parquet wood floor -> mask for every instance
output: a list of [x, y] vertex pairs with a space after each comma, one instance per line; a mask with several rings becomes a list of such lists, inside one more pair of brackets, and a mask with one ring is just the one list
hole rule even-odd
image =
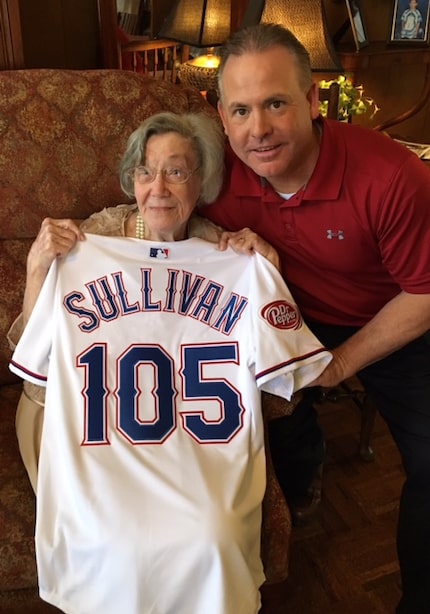
[[372, 463], [361, 460], [357, 453], [359, 426], [359, 411], [350, 401], [319, 405], [320, 423], [325, 433], [327, 444], [327, 458], [325, 466], [323, 500], [319, 517], [308, 527], [293, 529], [290, 563], [290, 576], [286, 583], [264, 593], [264, 614], [394, 614], [400, 595], [400, 578], [396, 554], [395, 539], [399, 498], [404, 476], [397, 449], [385, 424], [378, 414], [372, 437], [372, 444], [375, 451], [375, 459]]

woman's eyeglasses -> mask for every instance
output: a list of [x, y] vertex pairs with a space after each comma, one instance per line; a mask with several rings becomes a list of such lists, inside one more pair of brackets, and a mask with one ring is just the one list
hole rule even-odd
[[161, 174], [165, 182], [177, 185], [186, 183], [197, 170], [199, 167], [191, 171], [180, 167], [174, 167], [157, 170], [153, 170], [144, 166], [138, 166], [128, 171], [131, 177], [140, 184], [148, 184], [153, 182], [159, 174]]

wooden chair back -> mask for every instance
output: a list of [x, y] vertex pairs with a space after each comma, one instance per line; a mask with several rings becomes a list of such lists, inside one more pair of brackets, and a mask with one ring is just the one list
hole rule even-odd
[[178, 65], [188, 59], [189, 52], [189, 48], [175, 41], [163, 40], [164, 39], [146, 40], [136, 38], [135, 40], [120, 44], [120, 68], [124, 70], [129, 70], [173, 83], [177, 83], [177, 77]]

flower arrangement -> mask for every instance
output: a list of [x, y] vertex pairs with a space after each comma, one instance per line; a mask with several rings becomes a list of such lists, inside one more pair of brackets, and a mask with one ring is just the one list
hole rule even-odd
[[[373, 99], [364, 95], [364, 89], [362, 85], [354, 86], [349, 78], [341, 74], [337, 79], [327, 81], [322, 79], [319, 83], [319, 88], [329, 88], [332, 83], [336, 81], [339, 85], [339, 103], [338, 120], [347, 121], [351, 115], [362, 115], [370, 112], [369, 119], [373, 118], [379, 108]], [[328, 103], [327, 101], [320, 101], [320, 111], [321, 115], [326, 116]]]

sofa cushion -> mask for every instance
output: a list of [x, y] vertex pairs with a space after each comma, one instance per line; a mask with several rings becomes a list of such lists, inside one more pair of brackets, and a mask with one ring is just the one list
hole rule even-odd
[[13, 319], [20, 313], [22, 301], [26, 270], [26, 256], [31, 244], [31, 239], [24, 239], [8, 240], [0, 239], [0, 384], [14, 383], [21, 381], [8, 369], [8, 363], [11, 355], [11, 351], [8, 344], [6, 336]]
[[170, 111], [179, 113], [203, 111], [217, 117], [215, 110], [207, 104], [197, 90], [125, 71], [108, 70], [75, 71], [46, 69], [0, 71], [0, 238], [26, 238], [35, 236], [44, 216], [85, 218], [96, 210], [125, 201], [118, 182], [118, 164], [129, 135], [148, 116], [160, 111]]

